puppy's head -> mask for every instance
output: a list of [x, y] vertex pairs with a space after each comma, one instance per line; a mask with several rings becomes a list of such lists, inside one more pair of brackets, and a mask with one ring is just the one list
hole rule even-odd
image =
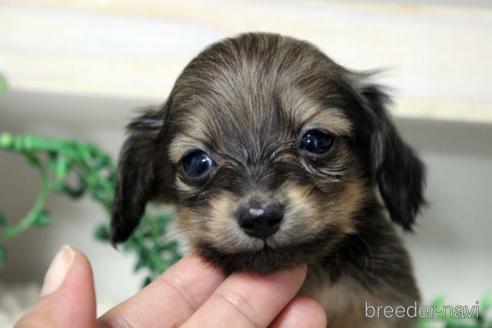
[[366, 206], [375, 206], [375, 193], [378, 189], [393, 221], [410, 230], [422, 202], [423, 166], [413, 152], [401, 139], [383, 108], [389, 99], [378, 87], [368, 82], [369, 76], [354, 73], [338, 65], [308, 43], [277, 35], [265, 34], [246, 34], [211, 45], [189, 63], [178, 79], [165, 105], [158, 111], [145, 113], [129, 125], [130, 135], [122, 148], [112, 219], [112, 238], [115, 243], [126, 240], [138, 223], [148, 200], [158, 200], [174, 204], [179, 215], [179, 223], [186, 232], [195, 250], [220, 265], [227, 271], [241, 270], [266, 272], [301, 263], [310, 263], [335, 251], [345, 237], [357, 231], [360, 219], [354, 219]]

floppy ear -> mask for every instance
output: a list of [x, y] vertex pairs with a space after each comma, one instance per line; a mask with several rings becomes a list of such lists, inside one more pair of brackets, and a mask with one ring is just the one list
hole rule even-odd
[[374, 174], [381, 195], [389, 212], [391, 219], [402, 226], [406, 230], [411, 231], [415, 218], [424, 202], [423, 190], [425, 185], [425, 169], [423, 164], [411, 147], [406, 144], [401, 138], [390, 118], [386, 110], [386, 106], [390, 102], [390, 98], [382, 90], [380, 86], [370, 84], [361, 87], [361, 93], [371, 113], [373, 120], [373, 133], [371, 143], [371, 150], [374, 163]]
[[112, 208], [111, 231], [111, 241], [113, 245], [127, 240], [140, 221], [145, 209], [147, 202], [157, 194], [157, 183], [156, 178], [158, 166], [156, 164], [156, 157], [159, 153], [158, 140], [158, 136], [164, 121], [164, 111], [148, 110], [129, 124], [127, 128], [129, 135], [123, 145], [120, 155], [118, 164], [116, 185]]

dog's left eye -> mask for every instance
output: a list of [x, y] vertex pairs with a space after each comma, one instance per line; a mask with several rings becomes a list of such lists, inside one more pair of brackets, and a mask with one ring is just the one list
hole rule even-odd
[[196, 150], [185, 156], [182, 160], [183, 169], [188, 176], [192, 178], [198, 178], [203, 176], [213, 167], [215, 162], [204, 152], [200, 150]]
[[313, 129], [307, 131], [303, 136], [300, 144], [300, 148], [308, 152], [316, 154], [323, 154], [329, 151], [332, 147], [335, 139], [334, 136], [322, 130], [317, 129]]

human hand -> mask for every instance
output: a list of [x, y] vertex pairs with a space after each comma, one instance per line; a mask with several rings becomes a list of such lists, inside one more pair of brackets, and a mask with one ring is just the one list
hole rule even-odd
[[296, 295], [305, 278], [306, 266], [277, 272], [266, 276], [243, 273], [235, 273], [226, 277], [216, 268], [195, 256], [186, 256], [144, 289], [129, 299], [113, 308], [96, 320], [96, 303], [91, 266], [86, 256], [80, 251], [64, 246], [54, 259], [46, 275], [40, 298], [31, 311], [17, 322], [14, 328], [43, 327], [66, 327], [83, 328], [88, 327], [111, 328], [143, 327], [147, 328], [162, 327], [297, 327], [326, 327], [326, 315], [320, 304], [308, 297]]

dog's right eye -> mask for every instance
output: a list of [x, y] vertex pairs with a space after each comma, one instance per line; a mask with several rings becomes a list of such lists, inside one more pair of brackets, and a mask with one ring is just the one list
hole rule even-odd
[[205, 175], [216, 163], [204, 152], [200, 150], [196, 150], [183, 157], [182, 164], [184, 171], [189, 177], [194, 178], [199, 178]]

